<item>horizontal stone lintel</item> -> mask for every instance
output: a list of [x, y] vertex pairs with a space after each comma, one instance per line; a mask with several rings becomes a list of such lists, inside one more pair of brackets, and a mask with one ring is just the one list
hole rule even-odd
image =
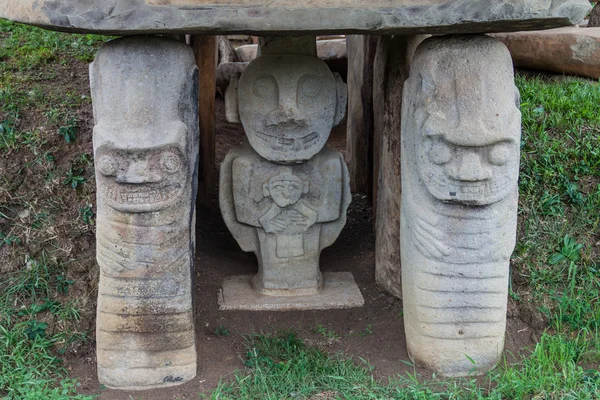
[[371, 1], [357, 0], [115, 0], [94, 1], [84, 0], [1, 0], [0, 5], [0, 17], [49, 29], [77, 33], [92, 33], [116, 35], [151, 34], [253, 34], [257, 35], [317, 33], [321, 34], [364, 33], [386, 34], [453, 33], [502, 32], [545, 29], [573, 25], [582, 20], [591, 7], [588, 0], [375, 0]]

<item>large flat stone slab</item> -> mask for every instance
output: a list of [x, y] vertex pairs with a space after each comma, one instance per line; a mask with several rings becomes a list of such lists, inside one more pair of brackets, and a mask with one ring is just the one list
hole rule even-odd
[[279, 0], [275, 1], [255, 0], [105, 0], [101, 1], [79, 0], [1, 0], [0, 5], [0, 17], [61, 31], [123, 35], [150, 33], [202, 33], [206, 34], [249, 33], [368, 33], [391, 34], [502, 32], [551, 28], [573, 25], [582, 20], [591, 7], [587, 0], [355, 0]]
[[543, 31], [521, 32], [493, 35], [506, 45], [511, 53], [515, 66], [544, 71], [549, 71], [598, 79], [600, 78], [600, 28], [589, 28], [568, 27]]
[[364, 299], [351, 273], [347, 272], [323, 272], [324, 284], [323, 289], [319, 294], [307, 296], [296, 296], [292, 297], [284, 296], [278, 297], [261, 295], [251, 288], [251, 275], [227, 277], [224, 281], [222, 290], [218, 295], [219, 310], [267, 311], [315, 310], [342, 309], [360, 307], [364, 306]]

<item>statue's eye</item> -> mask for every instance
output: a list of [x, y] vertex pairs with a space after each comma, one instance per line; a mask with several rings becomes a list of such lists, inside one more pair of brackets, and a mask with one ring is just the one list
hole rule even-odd
[[181, 170], [182, 166], [181, 160], [179, 156], [175, 154], [170, 152], [166, 152], [161, 155], [161, 166], [166, 173], [172, 174], [177, 172]]
[[510, 155], [510, 150], [507, 144], [503, 143], [501, 144], [497, 144], [493, 146], [489, 153], [488, 159], [491, 164], [498, 166], [502, 166], [506, 164], [509, 159]]
[[301, 97], [312, 99], [317, 98], [322, 91], [324, 86], [323, 80], [319, 77], [315, 75], [304, 75], [299, 81], [298, 86], [298, 90]]
[[273, 77], [269, 75], [270, 76], [263, 76], [259, 78], [254, 82], [253, 87], [253, 92], [255, 96], [261, 99], [267, 99], [273, 97], [277, 95], [277, 83]]
[[440, 165], [446, 164], [451, 161], [453, 154], [451, 147], [443, 141], [439, 140], [434, 142], [429, 153], [430, 160], [435, 164]]
[[98, 161], [98, 168], [101, 173], [106, 176], [114, 176], [118, 169], [118, 165], [117, 161], [113, 156], [107, 155], [102, 155]]

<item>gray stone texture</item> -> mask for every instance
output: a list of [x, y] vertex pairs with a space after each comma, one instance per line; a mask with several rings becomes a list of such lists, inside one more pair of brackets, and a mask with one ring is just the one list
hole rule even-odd
[[220, 185], [220, 206], [224, 221], [242, 249], [256, 254], [258, 261], [258, 273], [252, 280], [254, 289], [261, 294], [276, 296], [291, 296], [314, 295], [321, 291], [323, 282], [319, 266], [319, 258], [322, 250], [334, 243], [346, 222], [346, 212], [351, 200], [347, 169], [342, 157], [338, 152], [325, 148], [308, 162], [291, 165], [282, 165], [264, 160], [247, 143], [230, 151], [221, 166]]
[[410, 77], [405, 85], [402, 114], [401, 164], [402, 174], [401, 235], [402, 282], [407, 346], [410, 356], [417, 364], [437, 371], [446, 376], [461, 376], [484, 373], [499, 360], [504, 344], [509, 273], [509, 260], [515, 244], [517, 217], [519, 154], [521, 123], [518, 92], [514, 84], [513, 68], [509, 52], [501, 42], [487, 36], [451, 36], [429, 38], [420, 45], [411, 64]]
[[591, 28], [567, 27], [541, 31], [536, 31], [494, 34], [493, 36], [504, 43], [510, 51], [515, 66], [530, 69], [556, 72], [562, 74], [574, 75], [596, 79], [600, 79], [600, 28]]
[[376, 239], [375, 254], [376, 263], [375, 274], [377, 284], [390, 293], [400, 298], [402, 297], [400, 250], [400, 228], [401, 178], [400, 158], [401, 118], [401, 108], [404, 83], [408, 76], [410, 61], [418, 45], [426, 36], [418, 35], [416, 36], [381, 36], [378, 42], [373, 68], [374, 152], [374, 214]]
[[196, 359], [191, 284], [194, 254], [195, 203], [198, 155], [198, 102], [197, 71], [192, 50], [188, 45], [166, 38], [134, 37], [111, 41], [102, 47], [90, 68], [90, 72], [95, 124], [93, 138], [97, 188], [97, 259], [100, 269], [96, 330], [98, 375], [100, 383], [115, 389], [139, 390], [176, 385], [194, 378], [196, 374]]
[[590, 8], [589, 0], [372, 0], [368, 2], [361, 0], [312, 0], [301, 2], [294, 0], [279, 0], [276, 5], [255, 0], [230, 0], [225, 2], [210, 0], [105, 0], [101, 1], [79, 0], [3, 0], [0, 4], [0, 17], [36, 25], [50, 29], [84, 33], [100, 33], [121, 35], [155, 33], [219, 34], [260, 32], [264, 34], [277, 33], [301, 34], [306, 33], [365, 33], [390, 34], [501, 32], [551, 28], [576, 24], [585, 17]]
[[[320, 59], [325, 61], [330, 60], [347, 58], [346, 39], [330, 39], [326, 40], [317, 40], [317, 55]], [[256, 44], [245, 45], [239, 46], [236, 50], [241, 61], [248, 62], [252, 61], [257, 57], [258, 45]]]
[[327, 141], [332, 128], [341, 122], [344, 116], [347, 98], [346, 86], [339, 75], [331, 73], [327, 65], [316, 57], [315, 37], [301, 37], [280, 41], [273, 41], [262, 44], [260, 57], [249, 64], [239, 80], [232, 85], [226, 96], [226, 107], [231, 110], [232, 104], [237, 104], [237, 111], [249, 141], [253, 148], [261, 157], [276, 163], [292, 164], [307, 161], [321, 150]]
[[221, 166], [219, 203], [224, 221], [242, 249], [256, 254], [258, 261], [258, 273], [251, 280], [253, 289], [259, 294], [273, 296], [308, 296], [320, 294], [323, 289], [323, 278], [319, 266], [320, 252], [336, 240], [346, 221], [346, 212], [351, 200], [348, 171], [341, 153], [324, 147], [331, 129], [343, 119], [347, 100], [346, 86], [339, 77], [330, 71], [324, 61], [317, 59], [316, 37], [300, 37], [282, 38], [266, 37], [261, 39], [257, 58], [250, 63], [239, 79], [234, 77], [226, 92], [226, 112], [228, 120], [243, 124], [248, 140], [229, 152]]
[[364, 300], [360, 291], [357, 286], [351, 273], [347, 272], [325, 272], [323, 276], [323, 288], [319, 293], [306, 296], [264, 296], [254, 290], [251, 276], [235, 276], [226, 278], [223, 284], [223, 290], [218, 294], [219, 310], [270, 311], [313, 310], [344, 309], [364, 306]]

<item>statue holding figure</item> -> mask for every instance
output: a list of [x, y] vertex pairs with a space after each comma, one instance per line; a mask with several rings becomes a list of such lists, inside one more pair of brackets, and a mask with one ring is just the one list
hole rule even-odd
[[261, 41], [259, 55], [239, 78], [235, 77], [226, 92], [226, 105], [228, 120], [243, 124], [248, 140], [228, 153], [221, 167], [220, 194], [220, 208], [226, 224], [242, 249], [256, 254], [258, 259], [258, 272], [251, 280], [252, 289], [261, 295], [274, 296], [307, 296], [319, 294], [325, 285], [319, 266], [320, 253], [337, 239], [346, 221], [346, 212], [351, 200], [347, 167], [340, 153], [325, 146], [332, 128], [341, 122], [344, 116], [347, 98], [346, 86], [339, 75], [332, 73], [324, 62], [316, 58], [316, 41], [314, 37], [266, 38]]

